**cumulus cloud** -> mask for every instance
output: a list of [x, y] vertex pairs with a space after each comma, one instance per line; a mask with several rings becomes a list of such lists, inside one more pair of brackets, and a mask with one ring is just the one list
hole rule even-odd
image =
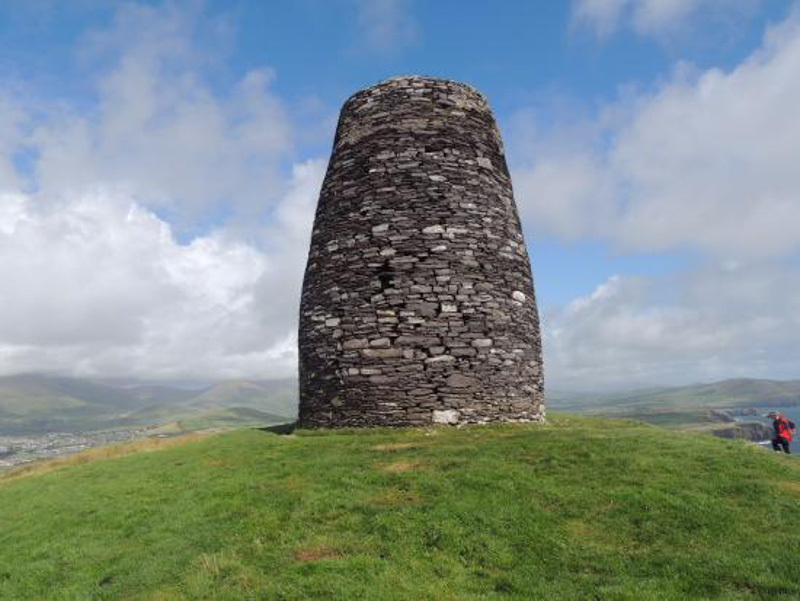
[[533, 160], [514, 169], [522, 210], [537, 230], [570, 238], [589, 236], [607, 240], [626, 250], [652, 252], [691, 248], [719, 258], [785, 257], [800, 251], [800, 238], [795, 234], [800, 220], [800, 175], [796, 157], [800, 155], [800, 123], [795, 116], [800, 97], [800, 19], [795, 16], [768, 31], [762, 47], [731, 71], [712, 69], [700, 73], [686, 67], [677, 69], [673, 78], [653, 94], [624, 99], [603, 110], [580, 144], [559, 145], [558, 140], [531, 139]]
[[616, 32], [623, 27], [631, 27], [637, 34], [659, 36], [673, 34], [698, 15], [715, 18], [739, 19], [755, 10], [758, 3], [750, 0], [727, 0], [723, 2], [716, 0], [576, 0], [573, 4], [573, 19], [576, 23], [589, 27], [600, 37], [605, 37]]
[[602, 167], [597, 158], [590, 153], [579, 153], [574, 155], [539, 159], [535, 169], [521, 170], [513, 175], [517, 198], [523, 202], [524, 216], [529, 218], [539, 232], [544, 228], [549, 232], [555, 232], [565, 240], [575, 241], [583, 237], [612, 227], [617, 200], [616, 182]]
[[707, 267], [667, 279], [613, 276], [589, 294], [547, 314], [544, 319], [546, 370], [554, 388], [579, 390], [628, 389], [634, 386], [710, 381], [732, 377], [796, 377], [800, 351], [796, 343], [800, 335], [800, 278], [795, 271], [760, 264]]
[[[325, 166], [323, 161], [294, 162], [292, 126], [280, 99], [270, 89], [276, 73], [268, 67], [251, 70], [220, 92], [209, 80], [217, 50], [225, 45], [225, 31], [210, 31], [199, 12], [169, 4], [161, 7], [121, 4], [111, 28], [85, 36], [79, 59], [92, 76], [91, 104], [36, 97], [31, 87], [23, 94], [0, 96], [0, 279], [0, 372], [49, 371], [81, 375], [193, 380], [239, 377], [261, 378], [294, 374], [298, 298], [315, 205]], [[198, 35], [213, 48], [205, 49], [194, 43]]]
[[124, 185], [153, 208], [167, 210], [187, 223], [225, 211], [254, 213], [277, 197], [283, 182], [280, 167], [292, 151], [291, 127], [281, 102], [269, 89], [276, 74], [268, 67], [249, 71], [228, 92], [218, 93], [202, 78], [203, 54], [191, 44], [193, 29], [199, 27], [197, 18], [170, 5], [159, 9], [134, 4], [121, 7], [111, 30], [89, 35], [83, 46], [83, 60], [90, 64], [99, 63], [100, 75], [96, 84], [97, 104], [93, 111], [75, 110], [71, 106], [51, 105], [27, 141], [38, 157], [34, 165], [35, 184], [42, 194], [52, 198], [63, 190], [84, 190], [100, 184]]
[[[800, 301], [797, 262], [800, 251], [800, 169], [800, 128], [795, 109], [800, 101], [800, 19], [796, 13], [767, 31], [760, 47], [733, 69], [698, 70], [690, 65], [678, 64], [672, 76], [651, 93], [622, 92], [618, 100], [600, 108], [595, 115], [545, 129], [530, 108], [511, 120], [526, 139], [513, 140], [510, 154], [515, 187], [523, 218], [535, 234], [569, 241], [600, 240], [623, 253], [678, 253], [694, 255], [693, 265], [675, 274], [632, 277], [622, 273], [599, 285], [592, 293], [565, 306], [549, 308], [544, 319], [548, 381], [556, 388], [629, 388], [633, 385], [672, 384], [740, 376], [797, 377]], [[633, 2], [618, 2], [615, 10], [632, 10]]]
[[419, 24], [411, 14], [408, 0], [357, 0], [357, 19], [358, 35], [362, 44], [369, 50], [383, 54], [391, 54], [413, 45], [418, 42], [420, 34]]
[[[174, 7], [122, 5], [112, 28], [86, 38], [82, 58], [97, 75], [90, 108], [13, 94], [0, 97], [0, 276], [6, 284], [0, 292], [0, 373], [41, 370], [87, 375], [183, 380], [288, 375], [294, 373], [298, 297], [315, 205], [325, 166], [319, 159], [297, 164], [292, 154], [295, 132], [279, 97], [271, 90], [277, 74], [267, 66], [245, 73], [222, 93], [205, 77], [216, 59], [192, 43], [200, 24], [197, 15]], [[733, 70], [697, 72], [685, 66], [653, 94], [626, 96], [585, 122], [552, 132], [530, 129], [527, 144], [511, 157], [519, 207], [534, 231], [576, 240], [597, 238], [634, 252], [700, 250], [710, 265], [670, 279], [615, 277], [591, 294], [545, 314], [545, 348], [549, 382], [563, 388], [609, 386], [745, 375], [791, 375], [798, 358], [800, 300], [797, 270], [800, 131], [795, 108], [800, 102], [800, 25], [795, 17], [769, 31], [762, 48]], [[416, 42], [419, 28], [402, 2], [361, 3], [358, 24], [365, 48], [388, 53]], [[646, 3], [663, 22], [680, 22], [700, 3], [686, 1], [684, 8], [655, 11], [656, 2]], [[639, 3], [621, 0], [612, 20], [617, 28]]]
[[144, 207], [125, 190], [102, 188], [64, 200], [58, 211], [41, 211], [32, 197], [17, 193], [0, 196], [0, 280], [9, 283], [0, 293], [0, 372], [5, 373], [46, 370], [97, 376], [208, 380], [213, 378], [286, 376], [293, 373], [296, 361], [295, 336], [299, 286], [314, 207], [324, 165], [314, 162], [296, 166], [287, 194], [277, 203], [276, 218], [269, 234], [274, 237], [269, 248], [243, 242], [220, 230], [195, 238], [188, 244], [178, 243], [169, 224]]

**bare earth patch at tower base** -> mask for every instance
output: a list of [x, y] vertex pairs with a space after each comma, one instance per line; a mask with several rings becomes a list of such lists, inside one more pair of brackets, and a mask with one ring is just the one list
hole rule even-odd
[[310, 427], [470, 423], [509, 420], [535, 421], [544, 418], [544, 399], [540, 333], [532, 277], [499, 132], [486, 100], [470, 86], [451, 81], [419, 77], [401, 77], [385, 81], [352, 95], [341, 111], [332, 154], [318, 203], [302, 294], [299, 337], [300, 383], [299, 424]]

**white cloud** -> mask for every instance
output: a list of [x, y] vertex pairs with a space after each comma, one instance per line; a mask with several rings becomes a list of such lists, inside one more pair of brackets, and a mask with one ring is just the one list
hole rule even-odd
[[[325, 165], [323, 161], [294, 162], [292, 126], [280, 99], [269, 89], [276, 74], [268, 67], [249, 71], [223, 93], [209, 82], [217, 51], [225, 45], [225, 31], [218, 32], [193, 9], [125, 4], [118, 9], [112, 28], [87, 36], [80, 56], [92, 78], [95, 103], [88, 106], [22, 95], [0, 97], [0, 280], [0, 374], [42, 370], [83, 375], [195, 380], [236, 377], [259, 378], [292, 375], [296, 367], [297, 307], [313, 215]], [[198, 35], [209, 48], [195, 45]], [[187, 241], [186, 232], [202, 232]]]
[[574, 241], [585, 236], [612, 227], [610, 221], [617, 203], [615, 182], [601, 166], [592, 153], [566, 156], [550, 159], [544, 157], [537, 162], [535, 169], [518, 171], [514, 175], [514, 184], [517, 198], [523, 201], [524, 213], [538, 229], [545, 228], [556, 232], [566, 240]]
[[100, 62], [104, 70], [97, 83], [98, 102], [95, 111], [77, 111], [69, 107], [51, 106], [29, 140], [39, 157], [35, 164], [36, 187], [50, 197], [62, 190], [86, 190], [98, 184], [125, 185], [149, 206], [168, 210], [186, 223], [216, 214], [221, 210], [252, 213], [261, 210], [279, 195], [283, 182], [279, 168], [292, 152], [291, 126], [281, 102], [269, 89], [275, 75], [269, 67], [250, 71], [234, 84], [231, 92], [218, 93], [201, 77], [204, 55], [191, 44], [193, 30], [199, 26], [192, 13], [182, 12], [169, 5], [160, 9], [127, 4], [119, 10], [113, 29], [89, 36], [83, 52], [86, 63]]
[[796, 166], [800, 150], [800, 122], [796, 117], [800, 95], [800, 18], [795, 17], [768, 31], [763, 47], [730, 72], [713, 69], [692, 76], [688, 68], [677, 68], [674, 78], [652, 95], [624, 99], [602, 112], [579, 145], [573, 141], [565, 146], [534, 138], [529, 143], [534, 157], [532, 166], [518, 165], [514, 172], [523, 213], [537, 230], [571, 239], [588, 236], [609, 240], [623, 249], [645, 252], [696, 249], [715, 257], [738, 259], [790, 256], [800, 250], [800, 171]]
[[573, 19], [576, 23], [590, 27], [601, 38], [617, 32], [620, 28], [630, 26], [637, 34], [659, 36], [676, 33], [680, 28], [685, 28], [691, 20], [699, 15], [709, 16], [717, 18], [740, 19], [745, 15], [752, 13], [759, 2], [752, 0], [575, 0], [573, 4]]
[[[123, 5], [112, 30], [92, 36], [85, 46], [84, 61], [102, 67], [91, 110], [12, 95], [0, 99], [0, 274], [0, 373], [44, 369], [77, 374], [165, 379], [286, 376], [294, 372], [297, 305], [313, 214], [325, 166], [322, 160], [296, 164], [292, 152], [293, 127], [271, 85], [276, 75], [268, 66], [242, 75], [229, 91], [221, 92], [203, 75], [214, 68], [214, 52], [203, 52], [192, 43], [197, 16], [177, 9]], [[698, 270], [671, 281], [617, 277], [591, 294], [545, 316], [548, 383], [564, 387], [624, 385], [743, 375], [796, 374], [800, 282], [788, 258], [798, 253], [798, 131], [800, 25], [792, 20], [770, 32], [763, 48], [734, 70], [691, 74], [682, 68], [654, 94], [625, 99], [604, 109], [596, 119], [552, 138], [534, 130], [513, 178], [523, 214], [536, 230], [576, 240], [594, 236], [633, 251], [701, 250], [725, 268]], [[362, 3], [359, 20], [363, 48], [390, 53], [417, 42], [418, 28], [403, 2]], [[685, 13], [664, 9], [640, 21], [679, 23]], [[175, 231], [196, 228], [205, 233], [184, 244]], [[226, 219], [209, 217], [231, 209]], [[281, 166], [295, 163], [290, 175]]]
[[418, 43], [420, 35], [420, 28], [418, 23], [411, 13], [408, 0], [357, 0], [357, 25], [360, 42], [369, 50], [383, 54], [391, 54]]
[[57, 211], [40, 210], [33, 198], [17, 193], [0, 197], [0, 280], [7, 283], [0, 292], [0, 373], [36, 370], [64, 371], [81, 375], [206, 380], [215, 378], [287, 376], [295, 372], [296, 311], [310, 227], [324, 164], [316, 162], [297, 165], [287, 194], [277, 205], [272, 244], [267, 250], [236, 240], [224, 231], [216, 231], [184, 245], [177, 243], [170, 226], [124, 191], [106, 188], [64, 200]]
[[623, 253], [695, 253], [695, 266], [672, 276], [632, 277], [621, 274], [600, 285], [592, 294], [551, 310], [544, 317], [546, 372], [553, 388], [629, 388], [636, 385], [676, 384], [738, 376], [796, 377], [800, 355], [800, 280], [798, 273], [800, 214], [800, 122], [796, 117], [800, 94], [800, 16], [796, 12], [781, 24], [767, 30], [762, 46], [731, 70], [700, 71], [682, 63], [655, 92], [640, 95], [624, 89], [618, 101], [603, 107], [596, 116], [544, 130], [527, 109], [514, 122], [523, 124], [527, 141], [511, 152], [513, 176], [522, 216], [536, 234], [571, 240], [600, 239]]
[[544, 321], [546, 370], [549, 385], [556, 389], [620, 389], [657, 384], [680, 384], [736, 377], [796, 377], [800, 351], [796, 342], [800, 335], [800, 275], [786, 268], [755, 264], [733, 268], [703, 268], [669, 280], [613, 276], [590, 294], [546, 315]]

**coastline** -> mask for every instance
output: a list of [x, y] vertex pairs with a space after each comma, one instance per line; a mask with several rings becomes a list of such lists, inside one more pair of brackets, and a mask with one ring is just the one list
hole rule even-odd
[[[798, 426], [800, 432], [800, 406], [789, 406], [769, 407], [757, 406], [752, 408], [747, 408], [746, 411], [751, 409], [757, 414], [751, 415], [730, 413], [737, 423], [744, 423], [756, 421], [766, 424], [771, 428], [771, 420], [765, 416], [772, 411], [777, 411], [781, 413]], [[793, 438], [790, 447], [791, 453], [796, 454], [800, 453], [800, 433]], [[767, 439], [762, 441], [753, 441], [758, 444], [766, 447], [771, 450], [771, 440]]]

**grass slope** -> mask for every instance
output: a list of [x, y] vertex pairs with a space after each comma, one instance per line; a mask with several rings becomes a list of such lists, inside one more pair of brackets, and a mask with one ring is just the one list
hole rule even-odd
[[546, 426], [506, 425], [467, 428], [310, 432], [287, 437], [246, 429], [169, 449], [69, 467], [34, 476], [0, 480], [0, 599], [77, 600], [279, 599], [460, 600], [522, 599], [579, 600], [796, 599], [800, 597], [800, 462], [738, 443], [666, 431], [634, 422], [560, 418]]

